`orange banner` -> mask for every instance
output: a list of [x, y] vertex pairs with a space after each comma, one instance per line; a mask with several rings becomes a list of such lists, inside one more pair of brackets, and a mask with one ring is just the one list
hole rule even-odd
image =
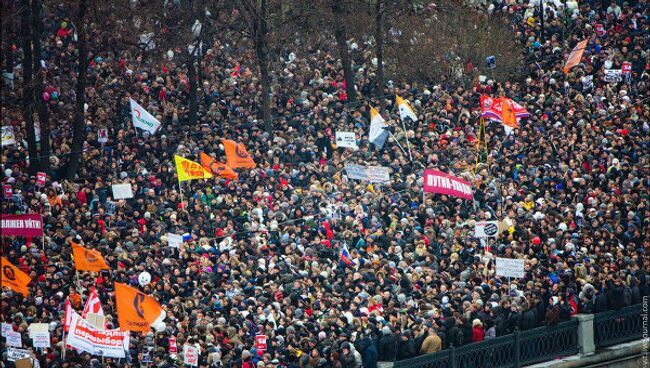
[[252, 169], [256, 167], [256, 165], [254, 161], [247, 151], [245, 147], [242, 143], [237, 143], [231, 140], [222, 140], [223, 145], [225, 150], [227, 162], [229, 167], [234, 168], [247, 168]]
[[75, 268], [80, 271], [85, 271], [98, 272], [102, 270], [108, 270], [110, 269], [102, 255], [99, 251], [91, 249], [85, 248], [73, 242], [72, 245], [73, 254], [74, 258]]
[[229, 180], [238, 180], [238, 174], [229, 167], [228, 165], [217, 162], [214, 158], [203, 152], [201, 152], [200, 155], [201, 160], [201, 164], [205, 170], [211, 171], [213, 174]]
[[146, 333], [150, 331], [150, 325], [160, 316], [162, 309], [155, 299], [134, 288], [122, 283], [115, 282], [115, 298], [117, 309], [118, 319], [121, 330], [136, 331], [140, 331]]
[[577, 44], [571, 52], [563, 69], [564, 74], [568, 74], [571, 68], [579, 64], [581, 60], [584, 51], [588, 43], [588, 39], [585, 39]]
[[28, 285], [31, 281], [31, 278], [25, 273], [17, 267], [15, 266], [4, 257], [2, 257], [2, 266], [1, 283], [2, 287], [6, 287], [12, 289], [12, 290], [25, 296], [25, 297], [29, 295]]

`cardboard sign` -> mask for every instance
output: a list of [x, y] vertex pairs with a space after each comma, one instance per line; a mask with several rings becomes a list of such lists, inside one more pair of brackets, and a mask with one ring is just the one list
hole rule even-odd
[[122, 199], [128, 199], [133, 198], [133, 196], [132, 187], [130, 183], [123, 183], [119, 184], [114, 184], [111, 186], [113, 195], [113, 199], [117, 200]]
[[11, 199], [13, 196], [13, 190], [11, 185], [4, 185], [4, 198], [7, 199]]
[[1, 129], [1, 145], [2, 147], [16, 144], [16, 141], [13, 126], [2, 126]]
[[50, 348], [51, 346], [50, 341], [50, 335], [49, 331], [45, 332], [40, 331], [34, 333], [30, 335], [33, 341], [33, 347], [36, 348]]
[[626, 74], [631, 74], [632, 70], [632, 63], [628, 61], [626, 61], [622, 63], [622, 67], [621, 69], [623, 74], [628, 75]]
[[98, 130], [98, 143], [107, 143], [108, 141], [108, 130], [105, 128], [103, 128]]
[[354, 150], [358, 150], [358, 147], [356, 143], [355, 133], [353, 132], [336, 132], [335, 135], [336, 143], [337, 147], [341, 147], [350, 148]]
[[25, 359], [25, 358], [29, 359], [31, 355], [29, 351], [24, 349], [20, 349], [9, 347], [7, 347], [7, 356], [9, 361], [17, 361], [21, 359]]
[[480, 238], [497, 237], [499, 232], [498, 221], [485, 221], [483, 222], [476, 222], [474, 231], [474, 235], [476, 238]]
[[617, 83], [622, 81], [623, 79], [623, 73], [621, 69], [605, 69], [604, 72], [604, 81], [608, 82], [609, 83]]
[[41, 332], [49, 332], [49, 325], [46, 323], [33, 323], [28, 326], [28, 331], [30, 338], [34, 333]]
[[16, 368], [32, 368], [33, 366], [31, 358], [23, 358], [16, 360], [15, 363], [14, 362]]
[[20, 332], [16, 332], [12, 330], [7, 330], [3, 335], [6, 339], [6, 345], [9, 346], [18, 347], [22, 347], [22, 340]]
[[41, 187], [45, 186], [46, 180], [46, 173], [42, 172], [38, 172], [36, 176], [36, 185]]
[[199, 349], [193, 346], [189, 345], [183, 345], [184, 364], [192, 366], [198, 366], [199, 350]]
[[267, 348], [267, 336], [265, 335], [256, 335], [256, 346], [257, 350], [266, 350]]
[[594, 30], [597, 35], [602, 37], [603, 36], [607, 33], [606, 32], [603, 24], [597, 23], [594, 26]]
[[177, 353], [178, 349], [177, 348], [176, 338], [172, 338], [174, 337], [168, 339], [169, 347], [169, 352], [172, 353]]
[[167, 240], [169, 247], [176, 248], [178, 248], [183, 242], [183, 237], [180, 235], [171, 233], [167, 233]]
[[86, 317], [86, 321], [92, 326], [96, 328], [98, 330], [104, 330], [105, 328], [105, 316], [94, 313], [88, 313]]
[[496, 275], [511, 278], [520, 278], [524, 277], [524, 265], [525, 263], [523, 259], [514, 259], [500, 258], [496, 257]]

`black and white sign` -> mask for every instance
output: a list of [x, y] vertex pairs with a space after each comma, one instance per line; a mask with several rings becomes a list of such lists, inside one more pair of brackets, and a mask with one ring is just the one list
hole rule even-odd
[[623, 81], [623, 74], [621, 69], [605, 69], [604, 72], [604, 79], [606, 82], [613, 83], [617, 83]]
[[354, 150], [358, 150], [358, 148], [355, 137], [355, 133], [353, 132], [336, 132], [335, 135], [336, 143], [337, 147], [341, 147], [350, 148]]
[[499, 232], [498, 221], [484, 221], [482, 222], [476, 222], [475, 226], [474, 235], [475, 237], [480, 238], [497, 237]]

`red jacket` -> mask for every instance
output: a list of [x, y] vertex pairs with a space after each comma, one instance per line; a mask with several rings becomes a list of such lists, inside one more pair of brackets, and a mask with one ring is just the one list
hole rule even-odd
[[474, 326], [472, 330], [472, 341], [475, 342], [483, 341], [485, 337], [485, 333], [483, 327], [479, 326]]

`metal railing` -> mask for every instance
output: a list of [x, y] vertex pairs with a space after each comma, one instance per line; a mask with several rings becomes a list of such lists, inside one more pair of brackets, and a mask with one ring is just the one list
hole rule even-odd
[[642, 304], [637, 304], [618, 310], [603, 312], [594, 315], [594, 343], [596, 348], [600, 348], [614, 345], [629, 341], [636, 340], [642, 338], [643, 332], [642, 309]]
[[545, 326], [521, 332], [517, 331], [512, 334], [463, 346], [459, 348], [454, 348], [406, 360], [395, 362], [394, 368], [467, 368], [492, 367], [515, 368], [548, 360], [561, 356], [572, 355], [578, 353], [577, 335], [578, 321], [574, 319], [551, 327]]

